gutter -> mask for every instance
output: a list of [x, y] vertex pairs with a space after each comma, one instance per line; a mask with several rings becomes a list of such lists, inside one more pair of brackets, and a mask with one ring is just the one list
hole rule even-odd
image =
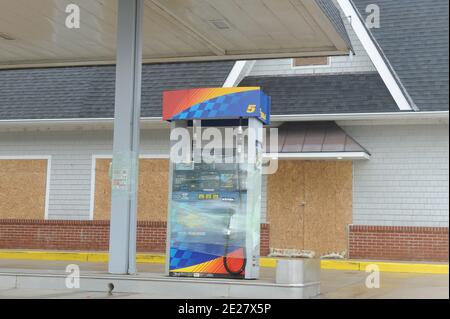
[[329, 114], [311, 114], [277, 115], [272, 115], [271, 117], [272, 121], [289, 122], [314, 121], [333, 121], [346, 120], [350, 121], [355, 120], [391, 120], [414, 119], [449, 119], [449, 111], [436, 111], [434, 112], [398, 112], [376, 113], [351, 113]]
[[267, 153], [263, 154], [263, 158], [267, 160], [275, 159], [280, 160], [333, 160], [369, 160], [371, 157], [371, 155], [365, 152], [344, 152], [316, 152], [304, 153], [300, 152], [296, 153]]
[[[390, 120], [413, 119], [449, 119], [449, 111], [433, 111], [431, 112], [397, 112], [375, 113], [346, 113], [324, 114], [303, 114], [281, 115], [272, 115], [271, 118], [273, 122], [291, 122], [314, 121], [321, 121], [356, 120]], [[26, 126], [31, 125], [39, 125], [41, 126], [50, 125], [112, 125], [114, 121], [113, 118], [74, 118], [70, 119], [36, 119], [0, 120], [0, 126], [5, 126], [9, 125], [13, 126], [18, 125]], [[164, 124], [162, 117], [143, 117], [140, 121], [144, 124]]]

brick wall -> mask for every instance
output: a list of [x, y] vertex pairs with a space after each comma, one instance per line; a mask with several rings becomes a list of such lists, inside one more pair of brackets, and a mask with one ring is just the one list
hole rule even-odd
[[439, 261], [449, 261], [449, 236], [448, 227], [419, 227], [397, 226], [371, 226], [351, 225], [349, 228], [349, 258], [360, 259], [377, 259], [396, 260]]
[[[57, 250], [102, 251], [107, 251], [109, 247], [109, 221], [89, 221], [33, 220], [20, 220], [6, 219], [0, 221], [0, 249], [24, 249]], [[138, 252], [165, 252], [166, 238], [166, 222], [156, 222], [138, 221], [137, 244], [137, 248]], [[267, 255], [269, 252], [269, 225], [261, 224], [261, 255]]]
[[[393, 226], [374, 226], [353, 225], [349, 227], [349, 258], [362, 259], [406, 260], [429, 261], [449, 261], [449, 238], [448, 227], [415, 227]], [[87, 251], [107, 251], [109, 239], [109, 221], [70, 221], [48, 220], [7, 220], [0, 220], [0, 249], [72, 250]], [[138, 252], [164, 252], [166, 240], [166, 222], [146, 222], [142, 221], [138, 223], [137, 248]], [[269, 252], [269, 224], [261, 224], [261, 255], [266, 256]]]
[[265, 256], [269, 255], [270, 251], [270, 245], [269, 240], [270, 236], [270, 231], [269, 224], [261, 224], [260, 239], [260, 243], [261, 247], [260, 248], [260, 252], [261, 256]]

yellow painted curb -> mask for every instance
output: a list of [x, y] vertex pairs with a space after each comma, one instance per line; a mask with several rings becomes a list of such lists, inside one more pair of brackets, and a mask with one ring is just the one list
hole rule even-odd
[[87, 263], [88, 262], [93, 262], [91, 263], [99, 262], [104, 263], [108, 262], [109, 258], [109, 254], [107, 253], [78, 253], [81, 254], [86, 254]]
[[[449, 274], [449, 264], [424, 264], [412, 263], [390, 262], [366, 261], [338, 260], [321, 260], [321, 269], [333, 270], [364, 271], [370, 265], [376, 265], [381, 272], [410, 273], [437, 274]], [[23, 260], [69, 261], [90, 262], [95, 263], [108, 261], [108, 253], [102, 252], [62, 252], [40, 251], [15, 251], [5, 250], [0, 252], [0, 259]], [[165, 264], [165, 255], [161, 254], [137, 254], [137, 263], [158, 264]], [[276, 268], [277, 258], [262, 257], [260, 260], [261, 267], [268, 268]]]
[[378, 266], [380, 271], [383, 272], [409, 273], [415, 273], [438, 274], [449, 274], [449, 264], [424, 264], [406, 263], [384, 262], [369, 262], [365, 261], [360, 263], [360, 271], [364, 271], [370, 265], [374, 265]]
[[412, 263], [390, 262], [368, 261], [359, 261], [337, 260], [321, 260], [321, 269], [340, 270], [363, 271], [370, 270], [368, 271], [373, 271], [373, 269], [369, 270], [368, 266], [372, 266], [374, 265], [378, 267], [379, 271], [383, 272], [406, 273], [440, 274], [449, 274], [449, 264], [424, 264]]
[[344, 260], [321, 260], [321, 269], [334, 270], [345, 270], [356, 271], [360, 271], [360, 264], [359, 262], [355, 262]]
[[276, 266], [277, 260], [274, 258], [267, 258], [261, 257], [260, 260], [260, 266], [266, 268], [275, 268]]
[[161, 255], [143, 254], [137, 254], [136, 260], [137, 258], [137, 263], [146, 263], [161, 264], [165, 264], [166, 260], [166, 256], [165, 255]]
[[60, 261], [76, 261], [87, 262], [89, 253], [67, 252], [57, 252], [35, 251], [0, 251], [0, 259], [31, 260], [37, 260]]

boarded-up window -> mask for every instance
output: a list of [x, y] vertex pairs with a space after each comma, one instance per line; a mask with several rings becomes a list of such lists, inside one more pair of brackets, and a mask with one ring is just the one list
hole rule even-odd
[[47, 175], [47, 160], [16, 159], [0, 160], [0, 219], [45, 219], [45, 213], [46, 191]]
[[329, 61], [328, 62], [328, 57], [303, 57], [301, 58], [297, 58], [293, 59], [293, 66], [296, 67], [315, 66], [324, 66], [328, 65]]
[[[138, 206], [138, 219], [149, 221], [167, 221], [168, 188], [169, 170], [169, 161], [164, 159], [140, 159]], [[96, 161], [95, 180], [94, 217], [95, 220], [109, 220], [111, 207], [111, 182], [109, 176], [109, 167], [112, 159], [99, 159]]]

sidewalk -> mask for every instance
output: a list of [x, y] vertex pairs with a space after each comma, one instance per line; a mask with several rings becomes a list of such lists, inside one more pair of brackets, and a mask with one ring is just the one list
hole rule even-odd
[[[321, 293], [317, 298], [346, 299], [350, 298], [359, 299], [422, 298], [449, 298], [449, 276], [444, 274], [385, 273], [381, 273], [380, 280], [380, 289], [368, 289], [365, 285], [367, 274], [361, 271], [337, 270], [321, 269]], [[0, 298], [74, 298], [78, 299], [107, 298], [172, 298], [160, 292], [150, 293], [114, 293], [111, 297], [107, 293], [88, 291], [74, 290], [20, 289], [0, 289]], [[64, 273], [67, 265], [75, 262], [80, 268], [82, 274], [107, 274], [107, 263], [101, 262], [90, 263], [84, 262], [33, 260], [0, 260], [0, 270], [32, 271], [44, 274], [57, 273]], [[139, 263], [138, 268], [139, 273], [144, 277], [147, 273], [164, 273], [164, 265], [152, 263]], [[273, 281], [275, 276], [275, 268], [265, 267], [261, 269], [261, 281]], [[83, 280], [80, 287], [83, 288]], [[191, 297], [187, 294], [186, 299]]]

